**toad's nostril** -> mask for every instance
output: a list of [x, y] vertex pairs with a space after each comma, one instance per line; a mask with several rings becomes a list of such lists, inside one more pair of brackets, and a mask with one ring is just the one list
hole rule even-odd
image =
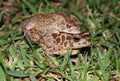
[[77, 37], [73, 37], [73, 41], [75, 42], [79, 42], [80, 40], [81, 39]]

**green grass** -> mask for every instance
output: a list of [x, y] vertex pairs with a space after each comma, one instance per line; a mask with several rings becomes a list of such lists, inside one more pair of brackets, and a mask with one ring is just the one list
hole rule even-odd
[[[18, 18], [13, 17], [19, 12], [13, 10], [13, 12], [10, 12], [9, 19], [10, 17], [10, 24], [8, 25], [4, 24], [4, 20], [3, 16], [5, 12], [4, 10], [0, 10], [0, 26], [4, 26], [0, 32], [0, 81], [36, 81], [44, 79], [46, 79], [46, 81], [55, 81], [55, 79], [58, 81], [62, 81], [66, 80], [71, 81], [98, 81], [99, 79], [103, 81], [108, 81], [111, 79], [116, 79], [113, 81], [120, 81], [120, 77], [119, 79], [120, 73], [120, 22], [120, 4], [119, 6], [120, 1], [118, 0], [113, 0], [109, 1], [105, 0], [84, 0], [80, 3], [78, 4], [77, 5], [76, 0], [72, 0], [68, 2], [67, 1], [69, 0], [65, 0], [61, 3], [64, 7], [53, 6], [52, 2], [48, 0], [34, 0], [31, 2], [27, 0], [22, 0], [21, 3], [17, 3], [13, 2], [14, 7], [19, 9], [21, 10], [19, 13], [20, 17]], [[80, 52], [78, 55], [79, 62], [78, 60], [78, 66], [74, 66], [70, 58], [71, 50], [69, 50], [66, 54], [62, 56], [58, 56], [56, 59], [48, 56], [45, 53], [38, 45], [32, 44], [27, 36], [25, 37], [22, 31], [21, 32], [22, 27], [22, 23], [24, 19], [30, 16], [30, 15], [38, 13], [38, 11], [40, 11], [39, 13], [60, 12], [72, 13], [78, 17], [81, 21], [83, 23], [82, 30], [86, 30], [87, 29], [91, 34], [91, 44], [88, 48], [84, 49], [80, 49]], [[46, 58], [50, 58], [55, 64], [57, 68], [58, 69], [51, 69], [45, 62]], [[95, 76], [92, 78], [87, 78], [88, 73]], [[82, 53], [82, 58], [80, 54], [80, 53]]]

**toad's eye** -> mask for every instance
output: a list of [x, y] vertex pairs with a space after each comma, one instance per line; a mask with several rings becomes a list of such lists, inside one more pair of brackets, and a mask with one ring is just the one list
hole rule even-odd
[[79, 42], [80, 40], [80, 38], [78, 37], [73, 37], [73, 41], [75, 42]]

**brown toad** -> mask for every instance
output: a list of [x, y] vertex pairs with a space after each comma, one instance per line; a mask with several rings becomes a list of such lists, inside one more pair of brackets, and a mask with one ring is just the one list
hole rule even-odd
[[39, 14], [31, 17], [25, 20], [23, 30], [25, 32], [23, 33], [28, 35], [32, 42], [39, 44], [46, 52], [46, 53], [50, 55], [57, 54], [61, 55], [67, 52], [68, 49], [72, 48], [72, 54], [74, 54], [78, 52], [78, 48], [80, 48], [88, 46], [90, 44], [89, 33], [90, 32], [82, 32], [80, 31], [81, 23], [77, 17], [71, 14], [61, 13], [49, 13], [47, 14]]

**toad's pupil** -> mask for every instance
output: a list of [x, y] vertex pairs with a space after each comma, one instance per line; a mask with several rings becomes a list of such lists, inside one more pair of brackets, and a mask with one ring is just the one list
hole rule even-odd
[[79, 42], [80, 40], [81, 39], [77, 37], [73, 37], [74, 42]]

